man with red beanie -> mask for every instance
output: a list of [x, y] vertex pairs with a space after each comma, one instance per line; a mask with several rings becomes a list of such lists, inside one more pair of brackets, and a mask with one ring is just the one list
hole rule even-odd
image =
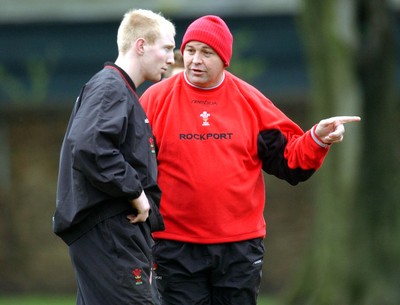
[[284, 114], [267, 98], [255, 88], [227, 71], [232, 54], [233, 37], [225, 22], [217, 16], [204, 16], [194, 21], [187, 29], [180, 48], [183, 55], [185, 70], [149, 88], [141, 97], [141, 103], [146, 112], [155, 136], [159, 169], [158, 182], [163, 193], [160, 206], [165, 223], [165, 230], [153, 234], [156, 241], [153, 251], [156, 277], [164, 305], [229, 305], [256, 305], [260, 283], [264, 250], [263, 240], [267, 232], [263, 215], [265, 192], [262, 170], [294, 185], [309, 178], [321, 165], [330, 148], [330, 144], [341, 142], [344, 134], [344, 123], [358, 121], [360, 117], [344, 116], [322, 120], [311, 129], [305, 132]]

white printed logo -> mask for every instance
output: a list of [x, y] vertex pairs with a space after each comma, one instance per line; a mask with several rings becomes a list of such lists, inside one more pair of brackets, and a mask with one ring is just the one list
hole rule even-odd
[[200, 118], [201, 116], [203, 120], [202, 126], [210, 126], [210, 122], [209, 124], [208, 120], [210, 116], [210, 114], [208, 112], [204, 111], [202, 111], [204, 112], [200, 114]]

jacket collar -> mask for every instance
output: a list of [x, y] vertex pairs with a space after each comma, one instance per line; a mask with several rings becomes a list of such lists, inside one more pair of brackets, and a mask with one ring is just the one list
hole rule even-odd
[[116, 70], [120, 75], [133, 93], [136, 95], [136, 91], [137, 89], [134, 83], [127, 73], [121, 68], [115, 64], [111, 62], [107, 62], [104, 64], [104, 68], [110, 68]]

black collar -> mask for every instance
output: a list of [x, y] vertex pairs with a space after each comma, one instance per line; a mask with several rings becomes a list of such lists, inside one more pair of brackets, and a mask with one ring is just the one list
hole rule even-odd
[[104, 65], [105, 69], [107, 67], [116, 69], [120, 74], [121, 76], [130, 87], [131, 87], [132, 91], [136, 92], [136, 87], [134, 83], [127, 73], [121, 68], [115, 64], [111, 62], [106, 62]]

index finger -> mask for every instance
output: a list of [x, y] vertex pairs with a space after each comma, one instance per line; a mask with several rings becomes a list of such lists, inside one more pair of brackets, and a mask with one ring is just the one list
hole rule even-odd
[[333, 118], [334, 120], [339, 122], [341, 124], [352, 122], [356, 122], [361, 121], [361, 118], [358, 116], [338, 116]]

